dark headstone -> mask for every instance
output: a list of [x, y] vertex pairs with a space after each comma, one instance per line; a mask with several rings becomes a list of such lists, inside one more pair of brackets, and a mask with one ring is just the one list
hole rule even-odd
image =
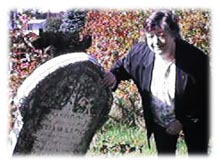
[[12, 146], [14, 145], [13, 155], [22, 154], [85, 154], [88, 149], [93, 136], [97, 130], [105, 123], [112, 104], [112, 97], [111, 90], [102, 86], [101, 81], [104, 72], [95, 60], [84, 53], [71, 53], [73, 54], [62, 55], [51, 60], [42, 65], [33, 72], [24, 82], [18, 90], [17, 95], [17, 107], [18, 105], [17, 118], [14, 128], [10, 134], [17, 138], [11, 138]]

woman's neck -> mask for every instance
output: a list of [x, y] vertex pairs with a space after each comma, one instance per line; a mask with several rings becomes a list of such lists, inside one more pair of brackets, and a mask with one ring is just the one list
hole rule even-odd
[[160, 54], [156, 54], [157, 59], [158, 58], [161, 58], [163, 61], [168, 63], [174, 61], [175, 59], [175, 51], [176, 45], [174, 41], [169, 47], [166, 52]]

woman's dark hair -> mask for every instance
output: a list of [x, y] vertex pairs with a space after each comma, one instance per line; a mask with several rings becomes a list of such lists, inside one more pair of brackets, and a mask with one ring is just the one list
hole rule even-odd
[[173, 11], [167, 10], [163, 10], [161, 11], [157, 11], [152, 14], [146, 21], [144, 25], [144, 29], [145, 28], [147, 32], [150, 32], [155, 30], [155, 28], [160, 28], [166, 31], [167, 31], [176, 38], [181, 38], [179, 24], [178, 26], [178, 21], [176, 17], [172, 12]]

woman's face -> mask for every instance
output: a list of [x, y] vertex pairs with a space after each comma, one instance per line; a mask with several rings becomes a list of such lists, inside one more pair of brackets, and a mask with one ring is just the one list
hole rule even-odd
[[146, 32], [146, 37], [149, 48], [156, 54], [161, 55], [166, 54], [172, 51], [173, 45], [175, 42], [175, 38], [169, 33], [165, 31], [158, 29], [155, 30], [151, 32]]

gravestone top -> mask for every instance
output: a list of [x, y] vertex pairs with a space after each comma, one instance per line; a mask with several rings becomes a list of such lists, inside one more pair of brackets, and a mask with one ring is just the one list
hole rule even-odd
[[97, 130], [104, 124], [108, 117], [112, 102], [112, 95], [111, 90], [102, 86], [101, 82], [104, 72], [100, 65], [91, 57], [84, 53], [73, 53], [57, 57], [45, 63], [35, 70], [24, 82], [18, 90], [16, 103], [18, 108], [17, 114], [17, 121], [15, 122], [15, 126], [10, 135], [16, 137], [11, 142], [14, 155], [21, 154], [85, 154], [88, 149], [93, 136]]

